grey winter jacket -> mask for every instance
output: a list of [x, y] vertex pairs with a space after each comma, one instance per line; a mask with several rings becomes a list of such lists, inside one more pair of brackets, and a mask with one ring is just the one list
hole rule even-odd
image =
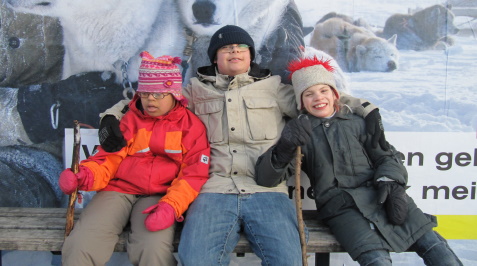
[[[356, 226], [350, 229], [346, 222], [339, 219], [334, 219], [345, 207], [356, 206], [359, 210], [358, 215], [362, 215], [379, 230], [386, 241], [371, 243], [360, 241], [356, 243], [342, 243], [354, 259], [363, 252], [373, 249], [391, 249], [397, 252], [405, 251], [418, 239], [425, 233], [437, 225], [434, 217], [423, 213], [416, 205], [412, 199], [408, 196], [408, 217], [403, 225], [397, 226], [388, 223], [384, 208], [377, 204], [377, 190], [375, 186], [378, 178], [385, 176], [403, 185], [407, 185], [407, 172], [401, 161], [401, 154], [393, 147], [388, 151], [382, 150], [379, 146], [375, 149], [371, 148], [370, 136], [366, 134], [364, 119], [351, 113], [346, 107], [329, 119], [321, 119], [307, 114], [312, 126], [312, 138], [311, 142], [302, 147], [303, 158], [302, 169], [310, 179], [319, 216], [326, 223], [333, 220], [332, 230], [338, 239], [346, 239], [350, 236], [340, 235], [346, 229], [348, 234], [351, 229], [353, 235], [365, 234], [369, 227], [363, 228]], [[293, 163], [282, 169], [275, 169], [272, 164], [273, 146], [257, 161], [257, 183], [261, 185], [272, 186], [288, 178], [293, 172]]]

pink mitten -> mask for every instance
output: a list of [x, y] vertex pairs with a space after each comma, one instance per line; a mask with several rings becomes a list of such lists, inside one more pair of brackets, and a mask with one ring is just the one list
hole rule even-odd
[[92, 172], [86, 167], [80, 166], [77, 174], [74, 174], [71, 170], [71, 168], [66, 169], [60, 174], [59, 183], [60, 188], [65, 194], [69, 195], [73, 193], [77, 188], [81, 190], [89, 190], [94, 182], [94, 178]]
[[69, 195], [75, 191], [75, 190], [78, 186], [78, 179], [75, 174], [71, 171], [71, 168], [69, 168], [65, 170], [60, 174], [59, 183], [60, 188], [65, 194]]
[[150, 207], [146, 209], [141, 213], [145, 214], [149, 214], [145, 220], [145, 224], [146, 228], [150, 231], [157, 231], [162, 230], [168, 228], [174, 224], [175, 220], [175, 211], [173, 207], [169, 204], [165, 202], [159, 202], [159, 203]]

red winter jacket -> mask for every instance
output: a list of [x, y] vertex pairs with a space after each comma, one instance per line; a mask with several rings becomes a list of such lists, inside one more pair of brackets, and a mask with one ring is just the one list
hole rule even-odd
[[81, 162], [81, 165], [88, 167], [94, 175], [94, 182], [91, 191], [115, 191], [123, 193], [144, 195], [167, 194], [159, 200], [170, 204], [175, 210], [177, 219], [185, 212], [189, 205], [197, 196], [202, 186], [208, 179], [210, 148], [204, 125], [199, 118], [179, 103], [166, 115], [158, 117], [151, 117], [137, 108], [136, 103], [140, 106], [140, 99], [136, 95], [129, 105], [130, 109], [124, 116], [120, 123], [121, 130], [127, 142], [127, 146], [115, 153], [105, 152], [100, 146], [94, 155]]

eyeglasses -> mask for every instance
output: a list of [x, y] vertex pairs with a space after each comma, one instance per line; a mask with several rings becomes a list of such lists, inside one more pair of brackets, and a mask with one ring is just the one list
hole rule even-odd
[[250, 45], [249, 47], [247, 44], [239, 44], [235, 45], [226, 45], [219, 48], [219, 52], [224, 53], [231, 53], [235, 50], [233, 49], [236, 48], [238, 52], [243, 52], [249, 50]]
[[143, 92], [137, 92], [138, 95], [142, 98], [148, 98], [150, 94], [151, 95], [156, 99], [162, 99], [171, 94], [169, 93], [159, 93]]

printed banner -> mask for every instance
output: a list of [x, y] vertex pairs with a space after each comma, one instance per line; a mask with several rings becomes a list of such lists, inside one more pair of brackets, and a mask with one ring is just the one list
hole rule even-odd
[[[408, 171], [409, 179], [407, 192], [424, 212], [437, 216], [439, 224], [437, 230], [448, 239], [477, 239], [477, 228], [471, 225], [477, 224], [477, 144], [477, 139], [475, 133], [449, 132], [387, 132], [386, 136], [388, 141], [405, 155], [404, 164]], [[86, 159], [99, 143], [96, 129], [81, 129], [81, 148], [80, 156], [81, 160]], [[303, 209], [316, 209], [315, 204], [312, 198], [310, 183], [306, 175], [302, 173]], [[71, 157], [73, 146], [73, 129], [67, 128], [65, 132], [64, 164], [66, 168], [71, 166]], [[290, 197], [294, 197], [294, 178], [288, 181]]]

